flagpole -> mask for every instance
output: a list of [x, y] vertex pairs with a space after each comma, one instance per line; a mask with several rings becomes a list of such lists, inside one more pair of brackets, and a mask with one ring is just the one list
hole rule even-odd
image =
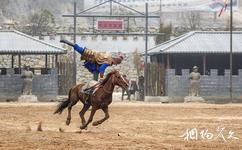
[[232, 86], [233, 86], [232, 81], [232, 77], [233, 69], [232, 71], [233, 67], [232, 69], [233, 64], [233, 60], [232, 47], [233, 49], [232, 40], [233, 42], [232, 38], [233, 24], [233, 2], [234, 1], [230, 0], [230, 102], [233, 102], [233, 95], [232, 91], [233, 93]]

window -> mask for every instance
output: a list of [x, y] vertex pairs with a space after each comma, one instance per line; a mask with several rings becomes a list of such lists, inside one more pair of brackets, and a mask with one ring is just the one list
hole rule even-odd
[[123, 40], [127, 40], [128, 39], [127, 36], [123, 36]]
[[41, 36], [40, 34], [39, 39], [40, 40], [44, 40], [44, 36]]
[[113, 36], [112, 39], [113, 40], [117, 40], [117, 36]]
[[81, 36], [81, 40], [86, 40], [88, 38], [85, 36]]
[[49, 38], [51, 40], [55, 40], [55, 35], [50, 35]]
[[107, 36], [102, 36], [102, 40], [105, 41], [107, 40]]
[[95, 41], [97, 40], [97, 36], [94, 35], [94, 37], [93, 35], [91, 39]]
[[138, 39], [137, 35], [136, 37], [135, 35], [133, 38], [134, 41], [137, 41]]

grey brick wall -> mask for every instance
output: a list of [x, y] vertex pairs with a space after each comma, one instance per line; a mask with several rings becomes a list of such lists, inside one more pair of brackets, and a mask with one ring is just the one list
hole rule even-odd
[[[33, 82], [33, 89], [32, 93], [37, 96], [39, 101], [49, 101], [55, 99], [58, 94], [58, 78], [57, 71], [56, 69], [52, 69], [51, 72], [51, 74], [41, 75], [34, 75]], [[8, 99], [12, 99], [16, 100], [21, 94], [21, 91], [23, 83], [23, 79], [18, 75], [13, 74], [12, 70], [10, 69], [7, 70], [7, 75], [0, 75], [0, 101], [5, 101]]]
[[[207, 75], [201, 76], [200, 89], [200, 95], [203, 97], [227, 97], [230, 95], [229, 90], [230, 84], [229, 80], [230, 70], [225, 70], [225, 72], [223, 76], [221, 76], [217, 75], [218, 70], [214, 69], [210, 69], [210, 75]], [[175, 70], [171, 69], [168, 69], [166, 75], [166, 94], [167, 96], [176, 97], [183, 97], [188, 95], [188, 89], [190, 84], [189, 79], [189, 70], [187, 69], [183, 69], [182, 71], [182, 75], [175, 75]], [[233, 85], [233, 96], [237, 97], [241, 97], [242, 95], [242, 70], [239, 70], [239, 75], [235, 75], [232, 77]]]

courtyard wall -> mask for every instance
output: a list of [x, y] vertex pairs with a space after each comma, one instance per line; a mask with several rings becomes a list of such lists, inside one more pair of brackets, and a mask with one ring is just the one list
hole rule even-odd
[[[218, 70], [216, 69], [211, 69], [210, 71], [210, 75], [201, 75], [200, 88], [200, 96], [203, 97], [208, 100], [214, 100], [221, 99], [225, 100], [229, 98], [230, 94], [230, 70], [226, 69], [224, 72], [224, 75], [218, 75]], [[175, 101], [182, 101], [185, 96], [188, 96], [189, 86], [190, 86], [189, 75], [189, 69], [183, 69], [182, 71], [182, 75], [176, 75], [174, 69], [167, 69], [166, 76], [166, 95], [169, 97], [173, 97], [171, 98]], [[242, 69], [241, 69], [239, 70], [238, 71], [238, 75], [233, 75], [232, 78], [233, 87], [232, 88], [234, 100], [242, 98]]]

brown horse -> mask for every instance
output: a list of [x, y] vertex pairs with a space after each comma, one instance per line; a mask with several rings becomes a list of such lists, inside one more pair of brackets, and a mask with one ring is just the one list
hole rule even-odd
[[[83, 89], [84, 84], [80, 84], [73, 87], [69, 90], [69, 95], [67, 100], [59, 104], [58, 108], [57, 109], [54, 113], [54, 114], [58, 113], [61, 114], [64, 109], [68, 107], [68, 115], [66, 121], [66, 125], [69, 125], [71, 120], [71, 112], [72, 106], [73, 106], [80, 100], [84, 105], [82, 109], [79, 113], [80, 117], [82, 121], [82, 126], [80, 126], [80, 129], [85, 129], [92, 120], [95, 113], [97, 109], [102, 109], [105, 114], [105, 116], [103, 119], [93, 122], [93, 126], [96, 126], [102, 123], [109, 118], [108, 105], [111, 104], [112, 100], [112, 95], [115, 85], [117, 85], [125, 89], [129, 88], [128, 87], [128, 83], [126, 79], [124, 79], [124, 77], [120, 75], [118, 71], [115, 70], [108, 74], [106, 78], [100, 83], [94, 91], [94, 93], [89, 96], [86, 94], [82, 92], [82, 87]], [[85, 112], [89, 109], [90, 106], [92, 106], [91, 112], [88, 120], [86, 123], [84, 116]]]

